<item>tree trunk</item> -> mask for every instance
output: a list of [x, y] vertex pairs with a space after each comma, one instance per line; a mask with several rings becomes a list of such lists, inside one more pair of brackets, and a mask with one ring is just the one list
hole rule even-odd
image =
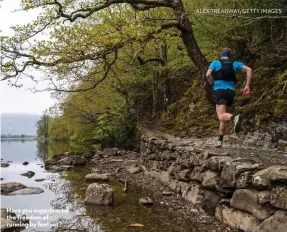
[[182, 0], [174, 0], [175, 5], [174, 9], [174, 13], [180, 26], [179, 30], [180, 29], [182, 33], [181, 36], [183, 42], [187, 50], [188, 55], [198, 69], [200, 70], [201, 74], [201, 88], [204, 88], [206, 91], [208, 101], [212, 104], [213, 104], [213, 88], [208, 82], [205, 75], [208, 68], [209, 63], [203, 55], [194, 36], [192, 25], [192, 24], [187, 15]]
[[[171, 92], [170, 81], [167, 75], [166, 76], [164, 72], [164, 105], [165, 111], [167, 108], [171, 103]], [[167, 64], [168, 60], [167, 50], [167, 46], [166, 42], [161, 45], [161, 60], [162, 58], [165, 62], [165, 66]]]
[[156, 112], [158, 109], [158, 85], [159, 75], [159, 71], [157, 70], [155, 71], [154, 72], [153, 81], [152, 85], [153, 99], [153, 107]]
[[174, 13], [181, 28], [180, 29], [182, 33], [181, 36], [183, 43], [184, 43], [187, 50], [188, 55], [196, 66], [198, 67], [201, 72], [206, 71], [206, 70], [208, 66], [208, 62], [203, 55], [195, 39], [193, 32], [192, 24], [187, 15], [183, 4], [182, 0], [174, 0], [175, 5], [174, 9]]

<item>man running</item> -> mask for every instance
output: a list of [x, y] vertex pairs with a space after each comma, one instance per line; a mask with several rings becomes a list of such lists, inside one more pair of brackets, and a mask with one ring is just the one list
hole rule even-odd
[[[226, 129], [228, 121], [234, 120], [234, 129], [237, 134], [240, 126], [241, 118], [241, 114], [234, 116], [230, 113], [230, 107], [232, 106], [233, 100], [235, 96], [235, 91], [234, 86], [237, 81], [235, 73], [238, 71], [243, 71], [247, 73], [246, 79], [246, 83], [243, 91], [243, 95], [248, 95], [250, 92], [250, 86], [252, 74], [252, 69], [240, 62], [230, 60], [231, 49], [225, 47], [221, 52], [220, 56], [221, 56], [220, 60], [214, 60], [210, 65], [206, 74], [206, 76], [210, 83], [213, 84], [214, 95], [216, 104], [216, 108], [217, 116], [220, 122], [219, 129], [219, 138], [216, 144], [216, 147], [222, 147], [223, 138], [225, 134]], [[213, 71], [213, 77], [211, 76]]]

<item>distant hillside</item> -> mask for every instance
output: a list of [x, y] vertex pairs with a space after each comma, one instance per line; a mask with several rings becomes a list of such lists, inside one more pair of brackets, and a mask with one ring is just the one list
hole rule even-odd
[[37, 131], [36, 122], [40, 119], [39, 115], [28, 114], [16, 113], [4, 113], [2, 114], [1, 115], [1, 134], [6, 135], [19, 135], [23, 134], [28, 135], [36, 135], [36, 129]]

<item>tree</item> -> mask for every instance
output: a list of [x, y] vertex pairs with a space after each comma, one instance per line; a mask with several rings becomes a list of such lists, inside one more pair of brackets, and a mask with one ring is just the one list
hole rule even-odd
[[49, 133], [48, 135], [49, 130], [49, 126], [50, 116], [45, 113], [41, 116], [41, 117], [39, 121], [38, 120], [36, 124], [37, 126], [37, 136], [40, 137], [44, 137], [46, 140], [49, 136]]
[[[127, 46], [135, 45], [142, 48], [161, 33], [174, 33], [176, 28], [186, 48], [188, 55], [195, 65], [203, 72], [208, 64], [199, 47], [193, 33], [193, 27], [186, 11], [182, 0], [123, 0], [89, 1], [84, 3], [80, 1], [40, 0], [22, 0], [23, 9], [27, 10], [37, 8], [43, 9], [44, 13], [33, 23], [20, 27], [14, 27], [17, 34], [14, 38], [2, 37], [2, 71], [4, 75], [2, 79], [10, 81], [13, 85], [17, 85], [17, 78], [25, 74], [35, 79], [25, 71], [30, 68], [48, 70], [46, 78], [50, 83], [48, 90], [65, 91], [69, 92], [90, 90], [94, 88], [108, 76], [116, 62], [119, 49], [123, 49]], [[36, 45], [27, 43], [39, 33], [47, 30], [54, 41], [40, 41]], [[77, 88], [79, 81], [86, 81], [92, 83], [88, 89]], [[159, 23], [145, 20], [158, 15], [164, 18]], [[166, 23], [164, 16], [173, 17], [170, 23]], [[96, 73], [102, 75], [96, 80], [92, 78]], [[158, 12], [154, 13], [156, 8]]]

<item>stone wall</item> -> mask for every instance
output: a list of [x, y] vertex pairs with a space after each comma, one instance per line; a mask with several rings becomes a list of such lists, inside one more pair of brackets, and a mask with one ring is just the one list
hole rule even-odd
[[196, 142], [187, 142], [148, 133], [142, 134], [140, 148], [142, 165], [144, 166], [146, 174], [151, 176], [160, 181], [188, 201], [194, 204], [200, 204], [205, 211], [209, 214], [215, 216], [218, 220], [231, 226], [246, 231], [252, 231], [261, 232], [268, 231], [277, 232], [287, 231], [287, 166], [275, 165], [263, 169], [261, 164], [249, 158], [234, 158], [227, 152], [221, 149], [207, 149], [197, 146]]

